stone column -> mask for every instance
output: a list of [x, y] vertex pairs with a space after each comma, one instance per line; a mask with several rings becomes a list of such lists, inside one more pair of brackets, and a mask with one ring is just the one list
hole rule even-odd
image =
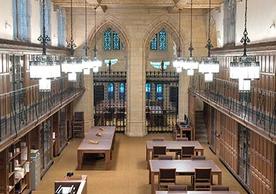
[[137, 37], [131, 37], [129, 56], [129, 60], [127, 78], [127, 89], [128, 93], [127, 102], [127, 124], [126, 135], [131, 136], [142, 136], [146, 135], [145, 120], [145, 68], [143, 64], [143, 58], [142, 39], [142, 35], [140, 38], [136, 31], [136, 33], [132, 33]]
[[84, 129], [86, 133], [94, 124], [94, 94], [93, 77], [93, 73], [90, 74], [92, 75], [83, 75], [85, 91], [83, 95], [76, 101], [74, 103], [73, 111], [76, 112], [84, 112]]
[[179, 74], [179, 84], [178, 105], [178, 120], [183, 122], [184, 118], [185, 113], [188, 117], [188, 92], [190, 77], [186, 75], [186, 72], [184, 71]]

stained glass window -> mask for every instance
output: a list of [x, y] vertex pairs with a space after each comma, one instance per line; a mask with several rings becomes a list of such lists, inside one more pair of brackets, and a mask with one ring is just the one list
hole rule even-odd
[[153, 50], [157, 50], [157, 33], [154, 38], [151, 40], [150, 45], [150, 49]]
[[166, 50], [167, 48], [167, 34], [165, 30], [164, 29], [160, 31], [159, 34], [159, 49], [162, 50]]
[[155, 36], [153, 38], [150, 42], [150, 50], [158, 50], [163, 51], [167, 50], [167, 34], [165, 30], [166, 29], [162, 29], [159, 33], [155, 34]]
[[111, 50], [112, 46], [112, 45], [111, 42], [112, 44], [111, 38], [112, 40], [111, 36], [112, 32], [111, 33], [111, 29], [109, 29], [105, 31], [104, 34], [104, 50]]
[[150, 83], [146, 83], [146, 95], [147, 99], [150, 99], [151, 85]]
[[161, 84], [156, 84], [156, 96], [157, 100], [163, 100], [163, 85]]
[[113, 50], [120, 50], [120, 40], [119, 36], [117, 32], [113, 31]]
[[120, 99], [124, 99], [125, 95], [125, 83], [120, 83], [119, 88], [119, 95]]
[[108, 95], [108, 99], [113, 99], [114, 97], [114, 83], [108, 83], [108, 89], [107, 87]]
[[107, 29], [104, 33], [104, 49], [105, 51], [116, 50], [121, 50], [121, 43], [120, 38], [118, 32], [114, 31], [113, 32], [111, 28]]

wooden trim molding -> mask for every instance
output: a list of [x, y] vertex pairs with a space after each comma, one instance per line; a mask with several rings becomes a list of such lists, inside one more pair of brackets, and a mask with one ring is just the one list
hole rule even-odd
[[[248, 54], [265, 53], [276, 53], [276, 41], [271, 41], [273, 42], [269, 42], [257, 43], [248, 45]], [[220, 48], [216, 48], [212, 49], [212, 54], [215, 55], [226, 55], [241, 54], [243, 51], [243, 46], [241, 45], [237, 46], [230, 45]]]
[[[27, 42], [18, 41], [14, 40], [0, 39], [0, 51], [3, 52], [11, 53], [30, 54], [41, 53], [42, 47], [42, 45], [33, 43]], [[67, 55], [69, 54], [69, 50], [68, 49], [64, 47], [65, 48], [51, 46], [47, 46], [48, 51], [46, 51], [50, 54], [54, 54]]]

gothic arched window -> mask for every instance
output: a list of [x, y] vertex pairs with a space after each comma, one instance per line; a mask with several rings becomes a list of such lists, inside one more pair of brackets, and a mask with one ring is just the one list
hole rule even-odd
[[161, 31], [154, 35], [154, 36], [150, 43], [150, 50], [155, 50], [166, 51], [168, 46], [167, 33], [165, 30], [166, 29], [162, 29]]
[[104, 30], [103, 38], [104, 44], [103, 44], [105, 52], [106, 51], [117, 50], [121, 50], [121, 43], [120, 38], [118, 32], [114, 31], [110, 28], [108, 28], [105, 32]]

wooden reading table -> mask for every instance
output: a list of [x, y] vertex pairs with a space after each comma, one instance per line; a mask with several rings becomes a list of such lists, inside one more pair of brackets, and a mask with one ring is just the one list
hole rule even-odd
[[240, 194], [239, 192], [235, 191], [156, 191], [156, 194]]
[[175, 168], [176, 170], [176, 175], [186, 175], [190, 176], [194, 174], [195, 172], [195, 168], [211, 168], [212, 176], [217, 175], [218, 179], [218, 184], [221, 185], [222, 183], [222, 172], [220, 168], [211, 160], [149, 160], [149, 168], [150, 166], [149, 173], [149, 183], [151, 184], [152, 192], [153, 194], [155, 191], [155, 176], [159, 174], [159, 169], [162, 168]]
[[148, 161], [150, 160], [150, 156], [153, 149], [153, 146], [166, 146], [166, 149], [170, 152], [176, 152], [181, 151], [182, 147], [189, 146], [193, 146], [195, 147], [195, 151], [197, 154], [198, 155], [204, 155], [204, 149], [202, 145], [197, 141], [147, 141], [146, 146], [146, 160]]
[[[115, 132], [115, 127], [99, 126], [90, 129], [88, 133], [86, 133], [84, 138], [79, 146], [77, 150], [77, 154], [78, 162], [77, 169], [80, 170], [82, 169], [83, 157], [85, 153], [91, 153], [104, 154], [105, 156], [105, 165], [106, 169], [109, 169], [111, 160], [112, 158], [112, 151], [114, 142]], [[96, 142], [98, 143], [91, 143], [91, 140]], [[101, 133], [101, 136], [97, 136], [98, 133]], [[104, 130], [100, 130], [101, 127]]]

